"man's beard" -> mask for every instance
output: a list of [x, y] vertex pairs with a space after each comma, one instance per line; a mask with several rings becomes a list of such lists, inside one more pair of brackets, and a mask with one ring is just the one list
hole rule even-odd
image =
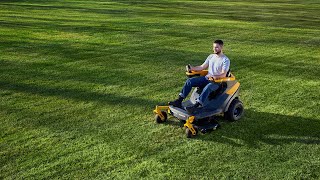
[[215, 52], [213, 53], [218, 55], [221, 54], [221, 51], [217, 52]]

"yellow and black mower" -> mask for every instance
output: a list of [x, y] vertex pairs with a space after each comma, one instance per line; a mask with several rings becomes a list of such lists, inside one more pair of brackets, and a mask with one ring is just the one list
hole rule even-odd
[[[210, 93], [209, 98], [209, 102], [206, 106], [202, 107], [197, 111], [193, 113], [189, 113], [185, 109], [185, 107], [193, 106], [196, 102], [196, 100], [202, 92], [201, 88], [197, 87], [194, 89], [189, 100], [182, 102], [182, 107], [168, 106], [157, 106], [153, 112], [155, 113], [155, 119], [157, 123], [162, 123], [166, 121], [168, 117], [168, 114], [173, 116], [183, 122], [186, 129], [186, 134], [188, 138], [192, 137], [197, 135], [198, 131], [205, 133], [209, 131], [214, 130], [220, 126], [216, 120], [213, 118], [218, 115], [223, 115], [227, 119], [231, 121], [236, 121], [240, 119], [243, 115], [244, 111], [243, 103], [240, 101], [239, 96], [240, 83], [236, 79], [229, 70], [226, 77], [218, 79], [208, 79], [213, 83], [219, 83], [219, 88], [215, 91]], [[192, 71], [186, 72], [187, 77], [189, 78], [197, 76], [204, 76], [207, 74], [207, 70], [202, 71]]]

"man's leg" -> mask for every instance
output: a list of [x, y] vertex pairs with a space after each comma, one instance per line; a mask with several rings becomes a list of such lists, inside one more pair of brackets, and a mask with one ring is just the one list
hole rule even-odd
[[207, 77], [202, 76], [200, 77], [196, 77], [187, 79], [187, 80], [184, 85], [179, 95], [180, 96], [184, 98], [186, 98], [192, 89], [192, 87], [203, 87], [207, 85], [210, 81], [205, 78]]
[[206, 77], [202, 76], [202, 77], [189, 78], [185, 83], [179, 95], [178, 99], [177, 99], [173, 101], [169, 102], [169, 105], [173, 105], [174, 106], [179, 107], [183, 106], [181, 104], [184, 98], [185, 99], [187, 97], [190, 92], [193, 86], [194, 87], [202, 87], [209, 83], [210, 81], [207, 80]]
[[186, 107], [186, 110], [190, 113], [192, 113], [197, 110], [198, 107], [200, 106], [204, 107], [203, 106], [207, 105], [208, 101], [208, 96], [209, 98], [210, 93], [218, 89], [219, 87], [219, 85], [214, 83], [208, 83], [205, 87], [194, 105], [189, 107]]
[[203, 106], [207, 105], [207, 104], [209, 100], [209, 96], [211, 92], [216, 91], [219, 87], [219, 85], [215, 83], [210, 83], [208, 84], [207, 84], [200, 95], [199, 94], [198, 102]]

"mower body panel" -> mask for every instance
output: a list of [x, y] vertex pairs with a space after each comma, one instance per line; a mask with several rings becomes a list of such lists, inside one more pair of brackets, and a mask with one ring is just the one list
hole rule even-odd
[[214, 116], [220, 114], [221, 114], [227, 111], [231, 103], [234, 99], [239, 98], [239, 86], [236, 88], [232, 94], [228, 93], [234, 88], [238, 82], [236, 80], [232, 81], [229, 81], [221, 83], [220, 84], [218, 90], [217, 90], [213, 92], [209, 95], [209, 101], [204, 107], [198, 108], [195, 112], [191, 114], [186, 111], [185, 108], [186, 107], [194, 105], [196, 103], [196, 99], [200, 96], [201, 92], [200, 88], [195, 88], [192, 93], [190, 99], [182, 103], [182, 108], [171, 106], [169, 106], [170, 111], [173, 116], [180, 120], [186, 120], [191, 116], [195, 116], [195, 119], [201, 119]]

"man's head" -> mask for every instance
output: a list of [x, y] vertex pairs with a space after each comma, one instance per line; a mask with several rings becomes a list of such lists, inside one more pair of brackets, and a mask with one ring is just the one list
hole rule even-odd
[[223, 41], [221, 40], [215, 40], [213, 44], [213, 49], [214, 53], [219, 55], [220, 54], [221, 54], [223, 46]]

